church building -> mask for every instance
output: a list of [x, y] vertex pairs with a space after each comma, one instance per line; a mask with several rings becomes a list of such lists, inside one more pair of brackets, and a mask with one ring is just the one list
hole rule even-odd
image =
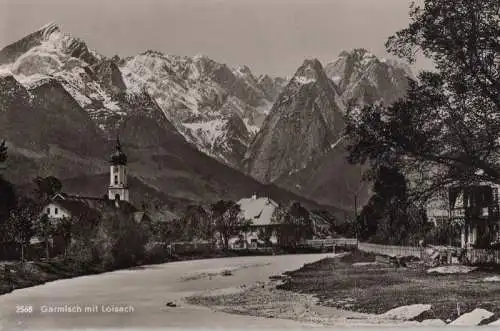
[[127, 178], [128, 174], [127, 163], [127, 157], [123, 150], [119, 139], [117, 138], [114, 152], [112, 154], [110, 160], [110, 168], [109, 183], [106, 197], [90, 197], [86, 196], [70, 195], [63, 193], [56, 194], [45, 207], [42, 213], [48, 216], [50, 220], [54, 223], [64, 218], [76, 218], [84, 220], [87, 218], [98, 218], [105, 212], [109, 212], [119, 210], [128, 214], [133, 214], [134, 219], [139, 223], [149, 218], [145, 212], [139, 210], [131, 203]]

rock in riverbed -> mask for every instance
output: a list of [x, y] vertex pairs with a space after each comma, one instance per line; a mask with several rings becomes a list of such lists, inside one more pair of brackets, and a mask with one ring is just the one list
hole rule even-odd
[[468, 273], [474, 271], [478, 269], [477, 267], [472, 267], [460, 265], [451, 265], [449, 266], [444, 266], [433, 268], [427, 270], [427, 273], [448, 274], [463, 274]]
[[491, 312], [484, 309], [478, 308], [470, 312], [462, 315], [458, 318], [449, 324], [449, 325], [460, 326], [476, 326], [480, 324], [481, 322], [490, 318], [495, 314]]
[[419, 316], [433, 307], [429, 304], [413, 304], [415, 305], [410, 305], [398, 307], [390, 310], [380, 316], [388, 319], [403, 320], [410, 320], [415, 318]]

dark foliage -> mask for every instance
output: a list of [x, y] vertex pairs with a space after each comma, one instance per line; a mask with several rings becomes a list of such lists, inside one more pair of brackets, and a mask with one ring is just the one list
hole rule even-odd
[[35, 193], [37, 198], [41, 201], [47, 201], [51, 198], [57, 193], [61, 192], [62, 188], [62, 184], [60, 180], [53, 176], [46, 177], [38, 177], [33, 180], [36, 185]]
[[0, 144], [0, 164], [5, 162], [7, 159], [7, 148], [5, 140], [3, 140]]
[[275, 212], [273, 222], [278, 223], [279, 225], [277, 233], [278, 243], [281, 247], [289, 247], [294, 248], [304, 240], [307, 239], [312, 239], [314, 234], [313, 223], [309, 211], [298, 202], [292, 202], [285, 210], [278, 208]]
[[40, 210], [38, 206], [30, 199], [24, 197], [20, 197], [17, 202], [14, 208], [12, 209], [8, 218], [2, 227], [2, 236], [1, 241], [6, 242], [13, 242], [19, 245], [21, 253], [20, 259], [24, 262], [24, 253], [25, 247], [29, 244], [30, 240], [35, 234], [35, 230], [34, 226], [39, 216]]
[[417, 52], [422, 52], [434, 61], [437, 72], [420, 72], [418, 82], [411, 82], [407, 98], [387, 107], [381, 104], [370, 105], [361, 111], [357, 110], [348, 111], [346, 130], [349, 140], [350, 161], [356, 163], [370, 162], [375, 170], [381, 165], [399, 168], [412, 179], [411, 193], [412, 199], [425, 200], [448, 184], [465, 184], [482, 180], [500, 182], [500, 165], [498, 157], [500, 146], [500, 67], [500, 20], [499, 16], [500, 2], [493, 0], [425, 0], [424, 7], [412, 6], [410, 25], [390, 38], [385, 46], [394, 54], [413, 61]]
[[238, 234], [248, 226], [250, 221], [243, 219], [240, 215], [241, 210], [239, 205], [235, 202], [230, 200], [219, 200], [219, 201], [211, 205], [210, 209], [215, 231], [219, 234], [224, 248], [229, 248], [229, 239], [233, 236]]
[[191, 240], [195, 239], [204, 240], [212, 239], [214, 234], [215, 226], [216, 225], [212, 222], [212, 218], [210, 214], [204, 207], [196, 205], [190, 205], [186, 207], [186, 208], [180, 220], [181, 226], [183, 229], [182, 240]]
[[16, 195], [14, 187], [11, 183], [7, 181], [0, 177], [0, 226], [5, 223], [10, 214], [11, 211], [15, 208], [16, 204]]
[[6, 221], [10, 214], [11, 210], [15, 207], [16, 201], [16, 196], [15, 191], [13, 185], [9, 182], [2, 178], [1, 173], [2, 169], [4, 168], [4, 164], [7, 159], [7, 149], [6, 145], [5, 140], [0, 143], [0, 227]]
[[377, 170], [374, 186], [374, 194], [362, 211], [358, 219], [358, 234], [360, 239], [383, 244], [405, 244], [416, 243], [423, 238], [425, 231], [427, 230], [425, 213], [408, 201], [406, 179], [398, 170], [393, 168], [382, 167]]

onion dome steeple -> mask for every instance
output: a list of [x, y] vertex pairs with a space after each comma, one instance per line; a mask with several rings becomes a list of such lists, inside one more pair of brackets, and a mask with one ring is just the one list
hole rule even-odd
[[118, 136], [116, 140], [116, 145], [114, 153], [111, 156], [111, 164], [114, 165], [126, 165], [127, 163], [127, 158], [126, 154], [122, 151], [121, 144]]

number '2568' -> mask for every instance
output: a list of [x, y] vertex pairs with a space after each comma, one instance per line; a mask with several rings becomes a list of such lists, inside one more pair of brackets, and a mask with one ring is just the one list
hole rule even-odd
[[33, 306], [29, 305], [16, 305], [16, 313], [21, 314], [28, 313], [32, 313], [33, 311]]

